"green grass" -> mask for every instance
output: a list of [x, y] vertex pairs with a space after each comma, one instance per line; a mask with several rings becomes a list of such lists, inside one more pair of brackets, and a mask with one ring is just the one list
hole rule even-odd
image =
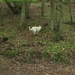
[[19, 50], [12, 48], [11, 48], [7, 50], [6, 51], [4, 54], [6, 56], [12, 58], [10, 57], [14, 57], [18, 55], [19, 54]]
[[13, 38], [17, 35], [17, 29], [11, 29], [10, 31], [8, 30], [4, 30], [4, 27], [0, 27], [0, 31], [1, 29], [0, 34], [1, 36], [0, 37], [7, 37], [11, 40]]
[[0, 31], [3, 31], [4, 29], [4, 27], [2, 26], [0, 26]]
[[[70, 57], [70, 52], [72, 52], [72, 53], [75, 52], [74, 50], [75, 44], [74, 43], [73, 44], [68, 42], [61, 41], [59, 44], [58, 43], [54, 43], [53, 42], [50, 44], [50, 46], [46, 46], [43, 54], [43, 58], [46, 59], [48, 58], [48, 55], [52, 61], [53, 60], [53, 61], [60, 61], [61, 62], [61, 61], [67, 62], [71, 60], [71, 57]], [[47, 57], [47, 58], [46, 57]]]

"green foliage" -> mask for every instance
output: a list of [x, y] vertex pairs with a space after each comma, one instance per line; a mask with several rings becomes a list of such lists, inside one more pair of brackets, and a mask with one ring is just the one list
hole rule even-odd
[[4, 1], [2, 0], [0, 0], [0, 3]]
[[[10, 2], [16, 1], [17, 2], [22, 2], [22, 0], [7, 0]], [[34, 0], [26, 0], [29, 2], [37, 2]], [[4, 0], [0, 0], [0, 2], [6, 1]]]
[[8, 19], [5, 19], [3, 22], [7, 24], [10, 24], [12, 22]]
[[30, 48], [26, 50], [24, 54], [24, 58], [27, 62], [32, 61], [35, 59], [39, 58], [40, 60], [42, 57], [42, 53], [40, 51], [34, 50], [31, 48]]
[[20, 22], [19, 28], [21, 31], [24, 30], [24, 25], [21, 23]]
[[48, 14], [44, 14], [44, 18], [45, 17], [49, 19], [50, 17], [50, 13], [46, 13]]
[[2, 26], [0, 26], [0, 31], [3, 31], [4, 29], [4, 27]]
[[70, 0], [65, 0], [64, 3], [65, 4], [69, 4], [70, 2]]
[[[16, 29], [12, 29], [9, 33], [7, 32], [9, 40], [10, 39], [15, 38], [13, 37], [17, 34], [17, 30]], [[5, 33], [5, 35], [6, 35], [6, 34]]]
[[51, 46], [47, 46], [46, 45], [45, 50], [43, 54], [43, 57], [44, 59], [51, 58], [51, 60], [56, 61], [62, 62], [61, 61], [67, 62], [71, 60], [71, 58], [69, 54], [71, 53], [69, 52], [74, 52], [74, 46], [75, 44], [72, 44], [68, 42], [60, 42], [59, 44], [55, 43], [54, 45], [53, 41], [50, 45]]
[[46, 59], [50, 58], [49, 54], [45, 49], [42, 54], [42, 60], [48, 60]]
[[24, 55], [25, 60], [29, 61], [30, 58], [31, 60], [32, 53], [32, 49], [30, 48], [28, 49], [27, 49]]
[[[0, 36], [1, 37], [1, 36], [5, 36], [9, 38], [10, 41], [12, 38], [14, 38], [14, 36], [16, 36], [17, 33], [17, 29], [11, 29], [11, 30], [4, 30], [4, 27], [0, 27], [0, 35], [2, 35]], [[3, 31], [4, 30], [4, 31]]]
[[63, 36], [58, 32], [57, 34], [56, 32], [54, 37], [53, 35], [52, 41], [55, 42], [62, 40], [64, 40]]
[[5, 56], [10, 57], [14, 57], [18, 55], [19, 54], [19, 50], [12, 48], [11, 48], [7, 50], [6, 51], [4, 54]]

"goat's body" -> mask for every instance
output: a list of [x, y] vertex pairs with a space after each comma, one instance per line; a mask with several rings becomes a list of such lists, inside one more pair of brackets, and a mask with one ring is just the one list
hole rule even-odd
[[34, 34], [38, 34], [38, 32], [43, 28], [41, 26], [37, 27], [35, 26], [31, 28], [29, 26], [29, 30], [31, 30]]

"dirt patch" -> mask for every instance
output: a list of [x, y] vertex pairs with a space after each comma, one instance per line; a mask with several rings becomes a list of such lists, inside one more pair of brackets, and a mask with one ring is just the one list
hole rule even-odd
[[29, 74], [34, 75], [74, 75], [75, 73], [75, 66], [74, 68], [75, 65], [67, 64], [69, 65], [63, 64], [62, 64], [51, 62], [47, 63], [49, 62], [39, 61], [41, 60], [37, 60], [36, 59], [37, 63], [26, 63], [21, 61], [17, 61], [14, 59], [13, 58], [11, 59], [6, 58], [2, 56], [0, 56], [0, 74], [3, 75], [31, 75]]

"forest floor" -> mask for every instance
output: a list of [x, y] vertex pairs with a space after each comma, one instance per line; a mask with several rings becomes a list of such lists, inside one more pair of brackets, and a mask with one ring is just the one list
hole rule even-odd
[[[50, 60], [42, 60], [41, 54], [47, 47], [52, 46], [52, 44], [51, 40], [54, 35], [54, 34], [49, 28], [49, 20], [50, 10], [49, 12], [50, 7], [49, 4], [46, 4], [45, 7], [45, 17], [41, 17], [40, 15], [41, 11], [41, 5], [39, 4], [31, 4], [30, 11], [30, 16], [31, 18], [27, 20], [26, 28], [22, 31], [19, 30], [20, 14], [16, 15], [12, 13], [12, 11], [8, 8], [6, 4], [0, 4], [1, 11], [0, 24], [0, 75], [75, 75], [75, 61], [74, 59], [68, 63], [62, 62], [57, 62]], [[56, 42], [53, 43], [58, 45], [61, 43], [59, 42], [63, 42], [67, 44], [66, 42], [68, 42], [72, 44], [74, 44], [73, 49], [75, 49], [75, 28], [71, 25], [66, 24], [62, 26], [64, 29], [62, 33], [64, 37], [64, 41]], [[31, 26], [39, 26], [40, 24], [43, 28], [36, 37], [31, 31], [29, 31], [28, 27]], [[73, 56], [73, 54], [70, 54], [71, 56], [72, 57], [75, 58], [75, 54], [74, 57]], [[34, 51], [35, 51], [32, 55], [31, 50]], [[65, 14], [66, 16], [66, 18], [68, 18], [67, 14]], [[73, 10], [72, 12], [74, 13], [75, 11]], [[73, 4], [73, 8], [74, 10], [74, 6]], [[75, 17], [74, 14], [73, 17]], [[67, 19], [66, 21], [68, 21]], [[29, 55], [28, 53], [29, 51]], [[12, 52], [14, 53], [11, 53]], [[16, 57], [13, 57], [14, 56]], [[30, 57], [31, 56], [33, 57]]]

